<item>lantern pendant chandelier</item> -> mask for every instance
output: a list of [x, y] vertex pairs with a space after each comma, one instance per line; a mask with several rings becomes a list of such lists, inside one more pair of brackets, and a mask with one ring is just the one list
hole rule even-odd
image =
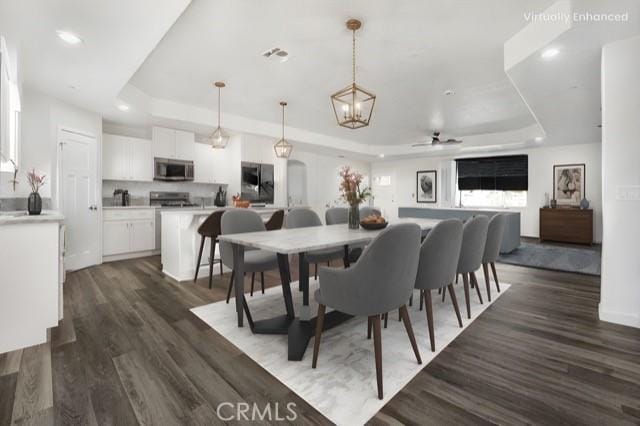
[[277, 157], [286, 159], [289, 158], [293, 148], [293, 145], [286, 140], [284, 136], [284, 130], [285, 106], [287, 106], [287, 102], [281, 101], [280, 104], [282, 107], [282, 135], [281, 139], [277, 141], [274, 145], [274, 150]]
[[376, 95], [364, 89], [356, 84], [356, 59], [355, 36], [356, 30], [360, 29], [362, 24], [359, 20], [353, 19], [349, 19], [346, 24], [347, 28], [352, 31], [353, 35], [352, 54], [352, 84], [337, 92], [331, 95], [331, 99], [334, 112], [339, 125], [347, 128], [354, 129], [365, 127], [369, 125], [376, 99]]
[[225, 83], [221, 82], [215, 82], [214, 86], [218, 88], [218, 125], [214, 132], [210, 135], [209, 139], [209, 143], [213, 149], [225, 149], [229, 141], [229, 136], [222, 129], [220, 124], [221, 122], [221, 105], [220, 101], [221, 95], [221, 88], [225, 88]]

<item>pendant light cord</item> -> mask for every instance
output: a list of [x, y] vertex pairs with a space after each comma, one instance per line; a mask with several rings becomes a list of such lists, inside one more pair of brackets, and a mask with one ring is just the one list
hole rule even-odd
[[221, 99], [220, 101], [221, 95], [221, 89], [222, 88], [218, 87], [219, 94], [218, 99], [218, 128], [220, 128], [221, 114]]
[[352, 64], [353, 70], [352, 68], [353, 83], [355, 86], [356, 76], [356, 44], [355, 35], [356, 29], [352, 30], [353, 37], [352, 42]]
[[282, 105], [282, 140], [284, 140], [284, 129], [285, 111], [285, 105]]

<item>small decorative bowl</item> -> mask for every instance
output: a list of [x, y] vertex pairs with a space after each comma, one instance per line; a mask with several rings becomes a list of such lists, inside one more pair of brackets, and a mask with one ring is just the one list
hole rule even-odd
[[382, 223], [372, 223], [360, 222], [361, 227], [365, 229], [366, 230], [377, 230], [385, 228], [388, 224], [388, 222], [386, 221]]
[[234, 206], [237, 208], [246, 208], [250, 207], [250, 201], [246, 200], [235, 200], [234, 202]]

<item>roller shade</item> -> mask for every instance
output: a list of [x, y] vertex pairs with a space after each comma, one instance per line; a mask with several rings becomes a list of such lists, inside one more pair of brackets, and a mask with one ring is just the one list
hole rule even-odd
[[514, 156], [505, 156], [459, 159], [455, 160], [457, 169], [458, 185], [458, 190], [509, 190], [516, 191], [528, 189], [528, 155], [516, 155]]

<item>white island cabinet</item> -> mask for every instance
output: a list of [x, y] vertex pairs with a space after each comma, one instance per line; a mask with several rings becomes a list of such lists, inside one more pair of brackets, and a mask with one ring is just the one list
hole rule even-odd
[[156, 209], [152, 207], [103, 207], [103, 262], [139, 257], [153, 255], [156, 246], [155, 235], [155, 227]]
[[7, 213], [2, 212], [0, 218], [0, 354], [18, 349], [47, 342], [48, 329], [57, 326], [62, 313], [62, 279], [64, 275], [62, 261], [62, 232], [63, 216], [54, 212], [45, 212], [38, 216], [29, 216], [24, 212]]
[[[178, 281], [188, 281], [194, 278], [201, 238], [197, 231], [198, 226], [217, 208], [198, 209], [177, 209], [161, 211], [161, 258], [163, 273]], [[207, 238], [201, 262], [199, 277], [208, 277], [208, 259], [210, 251], [210, 239]], [[278, 208], [257, 208], [253, 209], [260, 214], [265, 223]], [[220, 256], [220, 248], [216, 247], [214, 267], [218, 271], [218, 260]], [[227, 267], [223, 267], [224, 272], [230, 271]]]

